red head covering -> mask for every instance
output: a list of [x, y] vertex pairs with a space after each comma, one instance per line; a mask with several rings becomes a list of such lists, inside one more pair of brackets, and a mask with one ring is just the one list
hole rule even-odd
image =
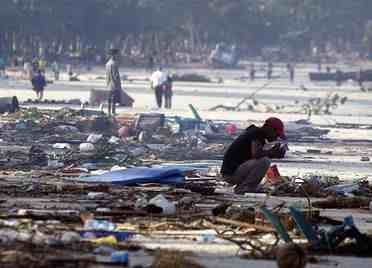
[[279, 119], [274, 117], [271, 117], [266, 120], [264, 125], [268, 126], [273, 128], [278, 136], [283, 139], [285, 139], [284, 126], [283, 122]]

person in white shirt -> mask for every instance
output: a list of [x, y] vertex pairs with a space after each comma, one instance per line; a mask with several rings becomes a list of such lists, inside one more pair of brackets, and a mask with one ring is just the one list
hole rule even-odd
[[24, 73], [29, 81], [30, 80], [31, 80], [33, 76], [32, 64], [28, 61], [25, 61], [24, 66]]
[[159, 67], [152, 75], [150, 80], [152, 89], [154, 89], [156, 101], [158, 108], [162, 108], [162, 99], [163, 99], [165, 83], [167, 82], [167, 75], [161, 70], [163, 69]]

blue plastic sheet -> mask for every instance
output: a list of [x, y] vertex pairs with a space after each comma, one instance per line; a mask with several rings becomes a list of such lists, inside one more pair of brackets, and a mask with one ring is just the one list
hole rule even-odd
[[124, 170], [119, 170], [105, 173], [101, 175], [84, 177], [76, 179], [83, 182], [94, 183], [105, 183], [118, 184], [128, 186], [132, 186], [140, 184], [150, 183], [169, 184], [180, 184], [184, 183], [185, 179], [184, 175], [180, 169], [168, 168], [150, 168], [141, 167], [137, 168], [132, 168]]

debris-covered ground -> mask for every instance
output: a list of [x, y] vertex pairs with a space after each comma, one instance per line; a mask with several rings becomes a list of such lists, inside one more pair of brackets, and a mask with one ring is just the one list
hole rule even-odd
[[[372, 144], [370, 140], [372, 129], [369, 111], [365, 109], [368, 93], [358, 93], [351, 84], [340, 89], [340, 96], [348, 95], [348, 101], [332, 110], [333, 116], [321, 112], [308, 118], [308, 110], [292, 112], [277, 111], [285, 121], [290, 150], [286, 158], [273, 163], [277, 167], [265, 178], [264, 193], [235, 195], [230, 187], [219, 177], [219, 169], [224, 151], [231, 141], [246, 127], [253, 123], [259, 125], [267, 115], [268, 110], [259, 111], [259, 107], [275, 106], [276, 87], [291, 88], [278, 93], [282, 100], [299, 99], [303, 102], [316, 93], [324, 99], [328, 93], [319, 93], [319, 85], [309, 85], [311, 93], [296, 90], [294, 85], [279, 81], [261, 95], [255, 97], [256, 101], [265, 100], [265, 105], [242, 111], [207, 111], [206, 104], [211, 108], [220, 104], [232, 107], [213, 95], [213, 89], [197, 83], [181, 84], [186, 101], [191, 88], [202, 88], [196, 93], [201, 103], [200, 118], [187, 107], [190, 102], [198, 107], [198, 102], [189, 101], [172, 111], [143, 112], [151, 102], [144, 104], [152, 92], [139, 92], [137, 108], [123, 110], [117, 117], [109, 118], [97, 109], [83, 109], [75, 105], [37, 104], [25, 103], [19, 112], [1, 115], [0, 166], [0, 227], [1, 267], [103, 267], [107, 266], [152, 267], [256, 267], [276, 267], [277, 247], [292, 241], [307, 248], [306, 259], [311, 267], [348, 266], [371, 267], [371, 244], [368, 236], [372, 227], [371, 205], [372, 188], [370, 184]], [[232, 77], [240, 75], [228, 72], [224, 84], [214, 84], [215, 93], [224, 95], [231, 84], [232, 101], [241, 97], [245, 82], [232, 81]], [[90, 87], [91, 80], [77, 82], [60, 82], [52, 86], [68, 88], [72, 98], [80, 95], [72, 89]], [[22, 81], [1, 81], [6, 94], [21, 92]], [[141, 89], [144, 84], [135, 81], [129, 86]], [[51, 99], [59, 94], [51, 91]], [[147, 94], [144, 100], [140, 98], [141, 94]]]

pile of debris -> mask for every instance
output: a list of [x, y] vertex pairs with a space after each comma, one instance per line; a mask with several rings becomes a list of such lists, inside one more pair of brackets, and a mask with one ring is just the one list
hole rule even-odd
[[156, 114], [122, 115], [115, 118], [109, 118], [101, 112], [82, 110], [63, 109], [56, 111], [42, 111], [31, 107], [12, 114], [6, 114], [1, 117], [0, 165], [4, 168], [37, 169], [58, 169], [68, 167], [104, 166], [111, 167], [116, 165], [127, 166], [156, 163], [163, 160], [197, 160], [215, 159], [218, 155], [222, 156], [224, 144], [231, 140], [231, 135], [225, 131], [225, 124], [215, 124], [194, 119], [177, 117], [167, 118], [162, 114]]
[[[114, 117], [108, 117], [97, 111], [64, 109], [56, 111], [42, 111], [35, 108], [25, 109], [1, 116], [0, 166], [0, 267], [92, 267], [96, 265], [142, 267], [203, 267], [198, 261], [214, 247], [235, 257], [255, 259], [278, 259], [279, 264], [290, 250], [295, 250], [301, 263], [313, 260], [307, 258], [303, 247], [311, 255], [334, 254], [370, 256], [371, 238], [359, 230], [351, 217], [347, 217], [343, 220], [325, 216], [323, 212], [330, 208], [357, 208], [368, 212], [372, 199], [372, 188], [365, 179], [346, 184], [336, 177], [310, 175], [306, 177], [283, 177], [273, 166], [268, 172], [262, 193], [239, 195], [233, 194], [229, 185], [222, 180], [213, 166], [220, 166], [213, 161], [221, 158], [226, 147], [239, 132], [233, 123], [203, 121], [192, 106], [194, 118], [168, 117], [158, 113], [150, 113], [134, 115], [124, 114]], [[196, 159], [200, 161], [186, 163], [186, 159]], [[287, 245], [278, 250], [284, 241]], [[300, 197], [300, 201], [289, 198]], [[322, 227], [331, 226], [330, 230]]]

